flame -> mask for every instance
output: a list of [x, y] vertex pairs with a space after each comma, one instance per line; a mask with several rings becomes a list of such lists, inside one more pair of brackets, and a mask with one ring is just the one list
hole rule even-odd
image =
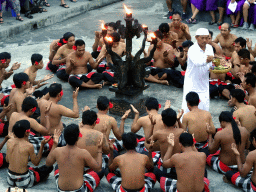
[[143, 28], [147, 28], [147, 25], [143, 24], [142, 27]]
[[101, 25], [102, 30], [106, 30], [105, 24], [103, 22]]
[[105, 39], [109, 42], [113, 42], [113, 39], [110, 37], [105, 37]]
[[154, 33], [150, 33], [149, 36], [152, 38], [150, 39], [155, 39], [156, 37]]
[[126, 5], [124, 5], [124, 8], [127, 14], [131, 14], [132, 12], [128, 9]]

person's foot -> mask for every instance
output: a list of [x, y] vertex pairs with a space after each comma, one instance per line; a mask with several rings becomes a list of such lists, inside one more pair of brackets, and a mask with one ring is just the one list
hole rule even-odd
[[255, 29], [254, 23], [253, 25], [252, 22], [249, 28], [249, 30], [254, 31]]
[[22, 17], [20, 15], [16, 17], [16, 20], [21, 21], [23, 21]]
[[63, 7], [65, 8], [69, 8], [69, 6], [68, 5], [64, 3], [64, 4], [59, 5]]
[[50, 4], [44, 1], [43, 4], [44, 6], [49, 7], [50, 7]]
[[169, 82], [166, 80], [160, 80], [159, 83], [165, 85], [169, 85]]
[[173, 11], [168, 11], [166, 15], [163, 16], [163, 18], [165, 18], [169, 19], [169, 17], [173, 15], [174, 11], [174, 9], [171, 10]]
[[207, 24], [212, 25], [216, 23], [216, 21], [212, 21]]
[[197, 22], [197, 20], [195, 19], [189, 18], [191, 19], [187, 19], [186, 22], [189, 24], [196, 24]]
[[183, 20], [187, 19], [187, 15], [184, 11], [182, 14], [182, 20]]
[[33, 19], [33, 17], [30, 13], [30, 11], [26, 12], [24, 16], [30, 19]]
[[224, 23], [222, 21], [218, 21], [217, 24], [217, 26], [220, 26]]
[[249, 24], [246, 22], [245, 21], [242, 27], [242, 29], [247, 30], [249, 29]]

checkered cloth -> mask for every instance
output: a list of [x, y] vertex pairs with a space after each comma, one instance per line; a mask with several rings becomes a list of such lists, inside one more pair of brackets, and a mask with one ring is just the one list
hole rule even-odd
[[244, 177], [241, 177], [239, 172], [229, 171], [224, 175], [226, 176], [229, 181], [230, 179], [232, 183], [237, 186], [243, 189], [243, 191], [248, 192], [256, 192], [256, 187], [252, 181], [251, 179], [252, 173], [251, 171], [247, 176], [243, 178]]
[[[92, 169], [85, 167], [84, 170], [83, 179], [84, 177], [84, 183], [82, 187], [81, 185], [81, 188], [77, 190], [71, 191], [74, 192], [93, 192], [99, 184], [100, 182], [100, 178], [97, 173], [92, 170]], [[60, 192], [64, 192], [64, 191], [60, 190], [58, 185], [59, 173], [58, 165], [56, 165], [54, 169], [54, 175], [56, 180], [57, 190]], [[69, 192], [70, 191], [66, 191], [65, 192]]]
[[219, 150], [214, 154], [209, 155], [206, 159], [206, 163], [215, 171], [219, 173], [225, 174], [227, 171], [231, 171], [232, 170], [237, 172], [238, 170], [238, 169], [237, 165], [228, 166], [224, 164], [224, 163], [219, 160], [219, 158], [220, 150]]
[[[106, 177], [108, 182], [109, 182], [111, 186], [115, 192], [125, 192], [125, 191], [121, 185], [122, 179], [122, 178], [117, 176], [116, 174], [112, 173], [108, 173]], [[148, 172], [150, 173], [145, 173], [145, 183], [144, 188], [139, 192], [148, 192], [154, 187], [156, 180], [156, 176], [152, 173]]]
[[64, 128], [59, 138], [58, 145], [58, 147], [61, 147], [66, 146], [66, 142], [64, 138]]
[[19, 187], [28, 188], [32, 187], [34, 184], [39, 182], [40, 181], [40, 177], [39, 174], [34, 168], [30, 167], [29, 166], [29, 170], [26, 173], [21, 175], [17, 175], [13, 174], [9, 169], [7, 172], [8, 174], [7, 179], [7, 183], [11, 186], [15, 186]]
[[195, 146], [197, 150], [204, 149], [208, 148], [208, 140], [204, 142], [199, 142], [195, 143]]
[[137, 137], [137, 145], [135, 149], [138, 153], [143, 153], [141, 152], [145, 151], [146, 147], [145, 149], [145, 137], [143, 137], [139, 139]]
[[[163, 177], [161, 177], [160, 180], [160, 188], [161, 188], [163, 192], [177, 192], [177, 188], [176, 183], [177, 185], [177, 181], [178, 180], [169, 178]], [[210, 192], [209, 188], [209, 184], [211, 182], [206, 178], [204, 176], [204, 181], [205, 185], [204, 188], [204, 192]]]
[[[33, 144], [34, 148], [35, 155], [36, 154], [38, 154], [41, 146], [41, 142], [45, 139], [49, 139], [50, 136], [37, 136], [35, 135], [31, 132], [28, 138], [30, 143]], [[43, 153], [47, 153], [50, 152], [51, 149], [53, 145], [53, 140], [52, 138], [49, 142], [44, 145]]]

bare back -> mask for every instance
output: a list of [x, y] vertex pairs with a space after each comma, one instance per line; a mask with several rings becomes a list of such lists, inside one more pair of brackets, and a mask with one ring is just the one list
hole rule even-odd
[[21, 92], [17, 89], [13, 90], [12, 90], [9, 97], [9, 104], [12, 104], [12, 108], [11, 109], [7, 114], [7, 119], [9, 120], [12, 113], [15, 112], [21, 112], [22, 103], [25, 98], [25, 97], [24, 93]]

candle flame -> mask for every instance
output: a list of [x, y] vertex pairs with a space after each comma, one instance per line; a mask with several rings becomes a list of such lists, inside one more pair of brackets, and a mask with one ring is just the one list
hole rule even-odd
[[147, 25], [143, 24], [142, 27], [143, 28], [147, 28]]
[[155, 39], [156, 37], [154, 33], [150, 33], [149, 36], [152, 38], [150, 39]]
[[106, 30], [105, 24], [103, 22], [101, 26], [102, 30]]
[[126, 5], [124, 5], [124, 8], [127, 14], [131, 14], [132, 12], [128, 9]]
[[110, 37], [105, 37], [105, 39], [109, 42], [113, 42], [113, 39]]

